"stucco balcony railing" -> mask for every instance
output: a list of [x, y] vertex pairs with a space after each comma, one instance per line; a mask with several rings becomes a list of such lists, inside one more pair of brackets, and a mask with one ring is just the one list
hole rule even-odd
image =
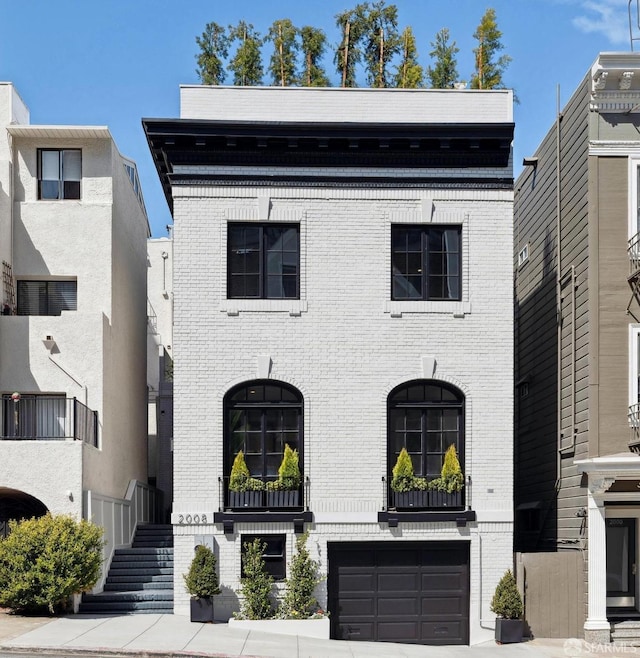
[[629, 449], [634, 452], [640, 452], [640, 404], [635, 404], [630, 406], [628, 416], [631, 435], [629, 442]]
[[27, 440], [50, 441], [79, 440], [98, 447], [98, 421], [97, 412], [90, 409], [76, 399], [62, 396], [32, 395], [21, 395], [18, 400], [9, 395], [2, 395], [0, 425], [1, 432], [0, 440]]

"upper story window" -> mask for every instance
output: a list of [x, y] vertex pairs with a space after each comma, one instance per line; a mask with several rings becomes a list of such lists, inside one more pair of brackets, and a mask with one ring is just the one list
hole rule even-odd
[[38, 149], [38, 198], [46, 200], [65, 199], [80, 199], [80, 183], [82, 175], [82, 161], [80, 149]]
[[266, 223], [229, 223], [228, 228], [228, 265], [227, 298], [272, 299], [300, 299], [300, 229], [298, 224], [289, 224], [277, 225]]
[[461, 300], [461, 226], [403, 225], [393, 225], [391, 230], [392, 266], [392, 300]]
[[60, 316], [62, 311], [77, 311], [77, 281], [66, 281], [52, 280], [46, 281], [18, 280], [17, 285], [17, 315]]

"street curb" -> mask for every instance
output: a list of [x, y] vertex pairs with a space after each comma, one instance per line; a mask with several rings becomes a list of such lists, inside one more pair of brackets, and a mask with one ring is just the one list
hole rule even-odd
[[[133, 656], [144, 658], [235, 658], [231, 654], [204, 652], [174, 651], [169, 652], [140, 649], [121, 649], [88, 647], [90, 648], [76, 647], [44, 646], [30, 646], [0, 645], [0, 652], [10, 654], [23, 655], [29, 653], [45, 653], [49, 655], [56, 656], [89, 655], [102, 656], [110, 658], [129, 658]], [[264, 658], [260, 656], [247, 655], [242, 658]]]

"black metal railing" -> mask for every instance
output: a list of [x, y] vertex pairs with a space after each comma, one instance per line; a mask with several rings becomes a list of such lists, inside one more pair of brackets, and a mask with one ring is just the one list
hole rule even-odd
[[298, 489], [289, 491], [281, 490], [266, 490], [266, 484], [276, 478], [256, 478], [263, 482], [264, 489], [256, 491], [233, 492], [229, 488], [229, 477], [218, 477], [219, 491], [220, 511], [226, 510], [247, 511], [284, 509], [295, 510], [309, 509], [305, 505], [305, 501], [309, 501], [309, 490], [310, 482], [308, 476]]
[[629, 442], [629, 449], [633, 452], [640, 452], [640, 404], [634, 404], [629, 407], [628, 418], [631, 434]]
[[640, 269], [640, 233], [636, 233], [628, 242], [628, 251], [630, 268], [629, 275], [631, 276], [637, 273]]
[[98, 446], [98, 419], [97, 412], [90, 409], [76, 399], [62, 396], [32, 395], [22, 395], [18, 398], [3, 394], [0, 407], [1, 417], [0, 427], [1, 431], [0, 440], [36, 440], [51, 441], [72, 439], [83, 441], [96, 447]]

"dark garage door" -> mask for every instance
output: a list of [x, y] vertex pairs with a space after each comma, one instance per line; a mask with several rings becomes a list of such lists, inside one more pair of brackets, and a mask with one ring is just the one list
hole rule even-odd
[[439, 645], [469, 643], [469, 542], [463, 542], [353, 542], [349, 543], [328, 543], [328, 598], [333, 638], [366, 641], [383, 641]]

